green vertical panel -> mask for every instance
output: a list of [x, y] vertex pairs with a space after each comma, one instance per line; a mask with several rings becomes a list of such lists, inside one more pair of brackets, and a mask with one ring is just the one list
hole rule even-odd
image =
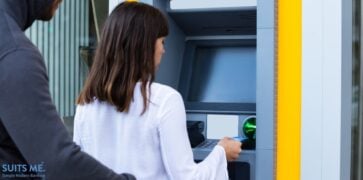
[[47, 47], [49, 48], [49, 65], [48, 67], [49, 71], [48, 75], [49, 77], [49, 81], [50, 91], [53, 98], [53, 103], [54, 101], [54, 95], [55, 97], [54, 91], [55, 87], [54, 89], [54, 62], [55, 54], [54, 56], [55, 42], [54, 30], [55, 28], [55, 22], [53, 19], [49, 24], [48, 34], [49, 36], [49, 43]]
[[37, 44], [38, 48], [43, 55], [44, 58], [43, 43], [43, 32], [41, 28], [43, 23], [39, 22], [36, 22], [36, 24], [37, 30], [36, 28], [37, 36]]
[[74, 57], [76, 56], [75, 49], [75, 25], [76, 21], [75, 10], [76, 5], [75, 2], [77, 1], [71, 1], [72, 3], [70, 7], [71, 8], [70, 17], [72, 22], [70, 26], [70, 67], [70, 89], [69, 87], [70, 93], [70, 109], [69, 114], [74, 114], [74, 110], [75, 90], [75, 80], [74, 75], [76, 58]]
[[64, 72], [65, 53], [65, 45], [66, 47], [65, 38], [65, 24], [63, 23], [65, 20], [65, 16], [66, 2], [68, 1], [63, 1], [61, 12], [62, 15], [59, 17], [61, 17], [60, 36], [60, 46], [61, 44], [60, 51], [60, 58], [59, 60], [60, 64], [59, 68], [60, 68], [59, 80], [60, 78], [59, 85], [60, 93], [59, 95], [60, 99], [59, 104], [60, 102], [60, 106], [59, 110], [61, 115], [63, 115], [65, 114], [64, 109], [65, 109], [64, 104], [64, 92], [65, 86], [64, 79], [65, 81]]
[[34, 37], [33, 37], [35, 41], [35, 42], [38, 46], [39, 42], [38, 44], [38, 23], [34, 23], [34, 27], [35, 27], [33, 31], [33, 33]]
[[[85, 72], [86, 66], [83, 60], [82, 60], [80, 64], [81, 64], [80, 69], [81, 67], [81, 75], [80, 73], [81, 82], [84, 82], [85, 80]], [[87, 32], [88, 28], [86, 28], [88, 23], [88, 19], [87, 17], [89, 16], [83, 16], [82, 29], [82, 33], [87, 34], [88, 34]], [[88, 11], [89, 10], [88, 3], [85, 2], [84, 6], [83, 7], [83, 13], [85, 14], [89, 14]], [[88, 45], [87, 38], [88, 37], [83, 37], [82, 40], [81, 45], [83, 46]], [[80, 85], [81, 89], [82, 89], [83, 85]]]
[[74, 77], [74, 63], [76, 59], [75, 58], [75, 49], [74, 51], [75, 46], [74, 33], [75, 13], [75, 1], [72, 1], [70, 12], [71, 16], [71, 21], [74, 23], [71, 23], [70, 30], [70, 44], [71, 48], [70, 55], [71, 59], [70, 60], [70, 69], [69, 80], [70, 84], [69, 89], [69, 93], [70, 97], [69, 102], [69, 114], [74, 114], [73, 109], [74, 111], [74, 99], [75, 101], [74, 92], [74, 79], [71, 77]]
[[[83, 34], [82, 24], [84, 23], [83, 16], [80, 15], [83, 14], [84, 14], [84, 1], [80, 1], [80, 4], [78, 14], [79, 14], [78, 21], [79, 21], [78, 28], [78, 32], [79, 34]], [[82, 60], [80, 56], [79, 55], [79, 60], [77, 64], [78, 65], [77, 70], [78, 70], [77, 75], [79, 77], [77, 85], [77, 91], [81, 91], [81, 72], [81, 62]], [[78, 43], [78, 52], [79, 50], [80, 45], [81, 47], [83, 37], [79, 36]]]
[[30, 32], [30, 36], [33, 43], [34, 41], [36, 43], [37, 34], [36, 36], [37, 32], [36, 29], [36, 25], [34, 22], [34, 25], [31, 30]]
[[30, 28], [26, 31], [28, 32], [27, 36], [31, 39], [32, 39], [32, 29]]
[[[85, 34], [89, 34], [89, 28], [86, 27], [89, 27], [89, 17], [90, 11], [89, 13], [90, 7], [90, 1], [86, 1], [85, 10], [85, 14], [87, 14], [87, 16], [85, 16], [85, 22], [84, 26], [85, 31], [84, 32]], [[83, 66], [82, 71], [83, 69], [83, 74], [81, 75], [82, 79], [82, 83], [83, 85], [87, 76], [88, 71], [88, 67], [87, 67], [86, 63], [83, 62]], [[83, 45], [86, 46], [90, 45], [89, 44], [89, 40], [88, 36], [85, 36], [85, 40]]]
[[[83, 76], [82, 78], [83, 73], [82, 73], [84, 68], [83, 63], [81, 58], [80, 65], [80, 70], [79, 74], [80, 78], [80, 89], [82, 88], [83, 80]], [[84, 25], [86, 21], [85, 16], [82, 16], [81, 23], [81, 30], [80, 28], [81, 33], [85, 33], [85, 27]], [[84, 14], [86, 14], [86, 5], [85, 1], [82, 1], [81, 12]], [[81, 47], [83, 45], [85, 40], [83, 36], [80, 42]]]
[[60, 97], [59, 90], [59, 65], [60, 47], [60, 32], [59, 34], [60, 23], [61, 11], [62, 5], [60, 5], [60, 6], [55, 17], [54, 24], [55, 22], [54, 34], [55, 38], [54, 49], [54, 57], [53, 61], [54, 67], [54, 76], [52, 80], [53, 80], [54, 84], [54, 97], [53, 95], [54, 102], [57, 108], [58, 112], [60, 112], [59, 109], [60, 108], [59, 101], [59, 95]]
[[79, 89], [79, 83], [80, 85], [79, 76], [79, 64], [80, 60], [79, 49], [80, 43], [79, 45], [80, 39], [80, 28], [81, 20], [80, 22], [81, 17], [80, 10], [80, 2], [81, 1], [77, 0], [75, 5], [77, 10], [75, 14], [75, 22], [76, 20], [75, 28], [76, 43], [75, 41], [76, 46], [75, 49], [76, 53], [76, 57], [75, 55], [76, 60], [74, 64], [75, 64], [75, 76], [79, 77], [77, 78], [75, 78], [75, 88], [76, 96], [77, 96], [80, 90]]
[[66, 16], [66, 11], [65, 13], [66, 7], [66, 5], [67, 1], [64, 1], [63, 4], [61, 20], [61, 31], [60, 35], [61, 39], [61, 46], [60, 65], [60, 114], [65, 115], [65, 74], [65, 60], [66, 54], [65, 49], [66, 43], [65, 39], [66, 29], [66, 25], [64, 24]]
[[65, 80], [63, 81], [67, 83], [64, 84], [64, 91], [65, 89], [64, 98], [64, 114], [67, 115], [69, 114], [69, 106], [70, 108], [69, 101], [70, 97], [69, 92], [70, 83], [69, 79], [69, 75], [70, 63], [69, 64], [70, 56], [70, 48], [71, 46], [69, 40], [69, 36], [70, 34], [69, 29], [72, 22], [70, 18], [70, 5], [71, 1], [65, 1], [65, 22], [68, 22], [65, 27], [65, 47], [64, 70], [65, 76], [64, 74]]
[[32, 27], [28, 29], [25, 33], [38, 48], [43, 55], [48, 71], [50, 93], [61, 117], [74, 115], [75, 111], [75, 101], [80, 91], [83, 86], [83, 82], [87, 73], [87, 68], [80, 58], [79, 51], [79, 46], [88, 46], [89, 10], [89, 0], [64, 0], [57, 11], [55, 17], [49, 22], [35, 22]]
[[32, 35], [32, 39], [36, 42], [34, 43], [38, 45], [38, 29], [37, 31], [38, 27], [37, 22], [35, 22], [31, 25], [34, 27], [32, 32], [33, 34]]
[[[46, 66], [49, 67], [49, 48], [47, 48], [48, 43], [49, 44], [48, 40], [49, 38], [47, 28], [49, 25], [49, 23], [42, 23], [42, 34], [44, 38], [43, 39], [43, 43], [42, 50]], [[49, 68], [47, 68], [47, 72], [49, 75]]]

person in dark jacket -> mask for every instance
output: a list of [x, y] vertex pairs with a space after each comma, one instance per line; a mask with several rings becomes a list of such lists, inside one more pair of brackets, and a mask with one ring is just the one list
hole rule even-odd
[[61, 0], [0, 0], [0, 164], [0, 179], [15, 178], [21, 177], [31, 179], [36, 175], [43, 174], [39, 178], [64, 180], [71, 179], [91, 179], [134, 180], [134, 176], [127, 174], [117, 174], [100, 163], [85, 153], [81, 152], [80, 149], [72, 140], [61, 120], [51, 99], [48, 84], [48, 78], [43, 58], [38, 50], [25, 35], [24, 32], [35, 20], [49, 20], [51, 19]]

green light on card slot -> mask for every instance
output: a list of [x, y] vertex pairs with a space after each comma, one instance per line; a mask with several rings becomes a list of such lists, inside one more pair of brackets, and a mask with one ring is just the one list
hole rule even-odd
[[249, 116], [251, 117], [247, 117], [244, 122], [242, 128], [244, 135], [249, 139], [255, 139], [256, 137], [256, 117], [254, 116]]

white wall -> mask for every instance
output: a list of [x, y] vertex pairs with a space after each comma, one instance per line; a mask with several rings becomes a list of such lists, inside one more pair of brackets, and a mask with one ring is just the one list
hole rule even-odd
[[[344, 74], [342, 72], [343, 62], [342, 35], [343, 20], [342, 5], [347, 0], [303, 0], [302, 13], [303, 11], [303, 29], [302, 38], [303, 42], [302, 59], [302, 122], [301, 167], [301, 180], [338, 180], [342, 177], [342, 167], [341, 155], [351, 152], [341, 152], [342, 142], [342, 132], [349, 133], [349, 131], [342, 130], [342, 101], [349, 97], [349, 94], [342, 94], [342, 87]], [[349, 163], [349, 159], [342, 159]], [[345, 119], [345, 121], [350, 121], [350, 119]]]
[[33, 24], [25, 33], [29, 38], [39, 49], [44, 58], [45, 64], [48, 70], [49, 84], [49, 88], [53, 102], [55, 105], [59, 113], [60, 117], [74, 116], [76, 106], [75, 102], [84, 84], [88, 71], [86, 64], [80, 59], [79, 46], [88, 46], [89, 42], [89, 0], [64, 0], [61, 4], [54, 17], [51, 21], [47, 22], [39, 21], [34, 22]]

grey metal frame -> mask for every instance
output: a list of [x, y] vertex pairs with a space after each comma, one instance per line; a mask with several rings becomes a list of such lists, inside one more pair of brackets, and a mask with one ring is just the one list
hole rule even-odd
[[341, 146], [341, 156], [340, 163], [341, 161], [340, 169], [341, 173], [340, 175], [340, 179], [351, 179], [351, 153], [352, 119], [352, 98], [353, 88], [352, 84], [353, 66], [353, 53], [352, 49], [353, 39], [353, 20], [352, 13], [353, 7], [352, 0], [342, 0], [342, 59], [341, 57], [342, 65], [342, 72], [341, 103]]
[[275, 32], [276, 29], [275, 24], [275, 4], [278, 1], [272, 0], [258, 0], [257, 3], [257, 70], [256, 115], [256, 123], [257, 127], [256, 136], [256, 167], [255, 171], [256, 175], [256, 180], [273, 180], [275, 175], [274, 169], [275, 165], [275, 156], [274, 158], [275, 150], [275, 96], [275, 49], [276, 45]]

